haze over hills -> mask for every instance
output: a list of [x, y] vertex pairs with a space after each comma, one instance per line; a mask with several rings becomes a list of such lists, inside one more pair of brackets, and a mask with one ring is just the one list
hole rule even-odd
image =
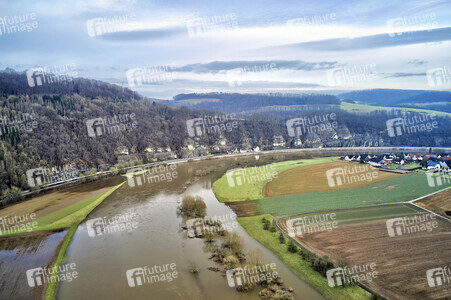
[[[449, 117], [437, 117], [438, 129], [393, 137], [388, 136], [386, 121], [404, 115], [397, 111], [379, 111], [364, 113], [351, 113], [340, 108], [339, 101], [334, 95], [262, 95], [228, 94], [181, 95], [169, 104], [194, 104], [189, 107], [171, 107], [151, 100], [118, 86], [88, 79], [75, 79], [71, 82], [50, 84], [33, 89], [26, 85], [25, 73], [0, 72], [0, 114], [2, 118], [0, 142], [0, 175], [1, 179], [0, 190], [4, 192], [12, 187], [27, 189], [26, 171], [33, 168], [60, 166], [72, 163], [79, 169], [100, 168], [105, 165], [122, 165], [129, 160], [146, 162], [176, 158], [228, 152], [238, 149], [251, 149], [255, 147], [266, 150], [276, 147], [335, 147], [403, 145], [416, 146], [447, 146], [451, 144], [450, 136], [451, 122]], [[237, 127], [196, 136], [190, 136], [187, 121], [199, 117], [218, 115], [221, 110], [228, 113], [240, 110], [250, 110], [236, 116]], [[321, 132], [308, 132], [293, 138], [288, 130], [287, 121], [293, 118], [321, 118], [334, 113], [336, 126]], [[125, 127], [114, 133], [91, 137], [88, 124], [99, 118], [111, 120], [124, 118], [133, 115], [137, 125], [133, 128]], [[261, 111], [256, 114], [248, 111], [271, 106], [291, 107], [283, 104], [293, 104], [290, 106], [308, 108], [301, 111], [297, 110]], [[205, 99], [217, 111], [201, 109]], [[22, 126], [33, 122], [37, 125], [30, 128], [13, 127], [18, 124]], [[191, 97], [198, 97], [199, 103], [194, 102]], [[281, 138], [276, 146], [275, 136]], [[409, 117], [417, 115], [412, 113]]]
[[357, 103], [380, 106], [401, 107], [421, 108], [446, 112], [451, 112], [451, 93], [447, 91], [410, 90], [386, 89], [373, 89], [371, 90], [361, 90], [344, 93], [337, 95], [337, 97], [343, 100], [351, 100]]

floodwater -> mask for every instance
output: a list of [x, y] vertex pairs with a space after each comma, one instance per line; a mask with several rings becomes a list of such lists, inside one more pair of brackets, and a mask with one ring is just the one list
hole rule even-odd
[[[259, 299], [258, 290], [248, 293], [240, 293], [228, 285], [226, 277], [219, 272], [208, 270], [209, 267], [221, 267], [210, 259], [210, 254], [203, 239], [189, 239], [181, 228], [183, 220], [176, 212], [184, 195], [200, 195], [207, 205], [207, 216], [232, 219], [233, 212], [227, 205], [217, 202], [210, 185], [228, 169], [265, 164], [269, 162], [298, 158], [303, 156], [270, 154], [240, 158], [233, 158], [176, 164], [177, 178], [164, 176], [167, 181], [149, 183], [131, 181], [131, 185], [125, 184], [97, 207], [79, 227], [68, 250], [68, 263], [75, 263], [80, 277], [70, 282], [63, 282], [60, 286], [57, 299]], [[324, 299], [319, 293], [295, 275], [274, 255], [253, 239], [236, 223], [229, 223], [236, 226], [234, 230], [244, 239], [245, 253], [258, 252], [265, 263], [276, 263], [276, 270], [287, 287], [293, 287], [295, 299]], [[127, 280], [126, 270], [147, 266], [150, 268], [155, 265], [160, 266], [172, 263], [176, 265], [177, 277], [170, 281], [148, 283], [130, 287]], [[137, 228], [130, 227], [124, 231], [114, 232], [104, 232], [100, 235], [88, 232], [87, 221], [97, 218], [109, 218], [121, 214], [132, 215]], [[215, 165], [216, 170], [205, 176], [198, 177], [194, 176], [194, 171]], [[189, 272], [193, 263], [199, 268], [199, 273], [193, 274]]]
[[43, 286], [30, 287], [27, 281], [26, 274], [26, 270], [42, 267], [50, 264], [57, 253], [58, 246], [62, 241], [68, 230], [65, 230], [53, 233], [49, 232], [42, 233], [24, 234], [1, 237], [0, 242], [0, 299], [41, 299], [43, 291]]

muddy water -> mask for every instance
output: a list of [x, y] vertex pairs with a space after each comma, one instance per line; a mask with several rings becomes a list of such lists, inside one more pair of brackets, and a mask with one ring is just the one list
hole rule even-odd
[[27, 284], [26, 271], [30, 269], [42, 267], [50, 264], [57, 252], [58, 245], [61, 243], [67, 232], [66, 230], [54, 233], [47, 232], [28, 234], [22, 234], [15, 236], [5, 236], [0, 239], [0, 299], [40, 299], [43, 292], [42, 286], [37, 286], [32, 288]]
[[[186, 232], [181, 229], [182, 218], [175, 213], [184, 195], [200, 195], [206, 203], [208, 216], [223, 216], [233, 213], [231, 209], [217, 201], [211, 189], [212, 182], [227, 170], [238, 166], [262, 164], [278, 160], [293, 158], [285, 155], [259, 156], [257, 161], [254, 156], [246, 158], [235, 158], [177, 164], [177, 178], [169, 182], [145, 183], [131, 187], [126, 184], [109, 197], [89, 215], [87, 219], [110, 217], [118, 214], [135, 213], [138, 227], [129, 231], [106, 233], [91, 238], [88, 233], [86, 221], [80, 225], [68, 250], [68, 263], [76, 263], [79, 277], [71, 282], [61, 284], [58, 293], [58, 299], [259, 299], [257, 292], [245, 293], [238, 293], [235, 289], [228, 286], [226, 278], [219, 273], [206, 269], [217, 265], [209, 257], [205, 244], [202, 239], [190, 239], [186, 237]], [[237, 226], [235, 230], [244, 240], [246, 253], [256, 250], [265, 262], [276, 263], [277, 271], [287, 285], [294, 289], [295, 299], [324, 299], [321, 295], [290, 271], [280, 260], [249, 236], [241, 227]], [[126, 277], [126, 270], [145, 266], [161, 265], [175, 263], [178, 277], [171, 282], [159, 282], [129, 288]], [[201, 177], [194, 176], [194, 171], [210, 166], [216, 166], [216, 171]], [[200, 270], [195, 276], [188, 271], [194, 262]]]

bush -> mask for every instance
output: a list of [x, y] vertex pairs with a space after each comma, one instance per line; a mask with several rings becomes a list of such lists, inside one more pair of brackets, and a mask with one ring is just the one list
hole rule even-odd
[[181, 211], [186, 215], [190, 217], [200, 218], [198, 217], [205, 217], [206, 213], [206, 205], [203, 200], [201, 196], [196, 196], [186, 195], [182, 200]]
[[279, 233], [279, 240], [281, 244], [284, 244], [285, 242], [285, 238], [283, 234], [281, 233]]
[[233, 255], [231, 255], [224, 258], [223, 263], [223, 264], [227, 270], [233, 269], [239, 266], [239, 259]]
[[292, 253], [296, 253], [298, 251], [298, 247], [290, 240], [288, 244], [287, 243], [287, 247], [288, 251]]
[[203, 236], [205, 240], [205, 242], [210, 243], [214, 242], [216, 237], [216, 234], [213, 232], [209, 231], [205, 231], [203, 234]]
[[230, 249], [233, 254], [237, 256], [240, 256], [242, 252], [243, 245], [243, 241], [241, 237], [234, 232], [234, 233], [227, 236], [226, 235], [225, 242], [221, 245], [225, 248], [226, 248]]

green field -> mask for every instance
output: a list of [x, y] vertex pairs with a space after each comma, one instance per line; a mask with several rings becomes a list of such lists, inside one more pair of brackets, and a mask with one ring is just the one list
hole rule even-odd
[[[224, 174], [221, 178], [214, 182], [212, 189], [217, 199], [221, 202], [230, 202], [250, 200], [257, 200], [263, 198], [263, 189], [268, 180], [263, 180], [251, 183], [247, 183], [242, 185], [237, 185], [233, 187], [229, 186], [226, 174]], [[304, 159], [274, 163], [274, 168], [270, 169], [270, 172], [276, 171], [280, 173], [285, 170], [300, 166], [306, 166], [316, 164], [326, 163], [334, 161], [337, 161], [338, 157], [328, 157], [324, 158]], [[255, 167], [251, 167], [249, 168], [243, 168], [248, 170]]]
[[257, 201], [264, 213], [276, 216], [289, 215], [299, 213], [316, 211], [378, 204], [401, 202], [409, 201], [445, 188], [451, 185], [451, 184], [444, 184], [440, 186], [430, 187], [425, 174], [415, 173], [410, 175], [401, 177], [359, 188], [343, 190], [308, 193], [283, 196], [261, 199]]
[[424, 109], [397, 107], [372, 106], [368, 105], [359, 104], [355, 104], [346, 102], [341, 102], [341, 103], [340, 107], [344, 110], [352, 111], [352, 110], [368, 112], [377, 111], [391, 111], [393, 110], [405, 112], [410, 112], [425, 113], [429, 114], [434, 113], [438, 116], [446, 116], [450, 117], [451, 113], [430, 110]]
[[217, 102], [221, 101], [220, 99], [210, 98], [203, 98], [201, 99], [187, 99], [175, 101], [175, 103], [186, 106], [196, 105], [205, 102]]
[[264, 217], [272, 222], [274, 216], [268, 215], [263, 215], [261, 216], [238, 218], [237, 220], [241, 226], [245, 229], [247, 233], [261, 244], [272, 252], [284, 262], [294, 273], [316, 289], [327, 299], [337, 299], [342, 300], [353, 299], [358, 300], [363, 299], [371, 299], [371, 294], [356, 286], [350, 286], [343, 288], [330, 288], [327, 282], [327, 279], [316, 272], [310, 267], [309, 263], [303, 260], [298, 254], [290, 253], [287, 249], [286, 244], [281, 244], [278, 238], [279, 232], [272, 232], [262, 229], [262, 218]]
[[[409, 217], [426, 213], [424, 210], [410, 204], [398, 204], [378, 206], [343, 209], [328, 211], [328, 213], [335, 213], [336, 220], [339, 225], [355, 224], [364, 222], [389, 219], [400, 217]], [[288, 219], [292, 219], [300, 217], [308, 217], [318, 215], [316, 211], [315, 213], [305, 213], [296, 215], [292, 215], [288, 217], [282, 217], [277, 220], [277, 225], [281, 228], [285, 229], [285, 223]]]

